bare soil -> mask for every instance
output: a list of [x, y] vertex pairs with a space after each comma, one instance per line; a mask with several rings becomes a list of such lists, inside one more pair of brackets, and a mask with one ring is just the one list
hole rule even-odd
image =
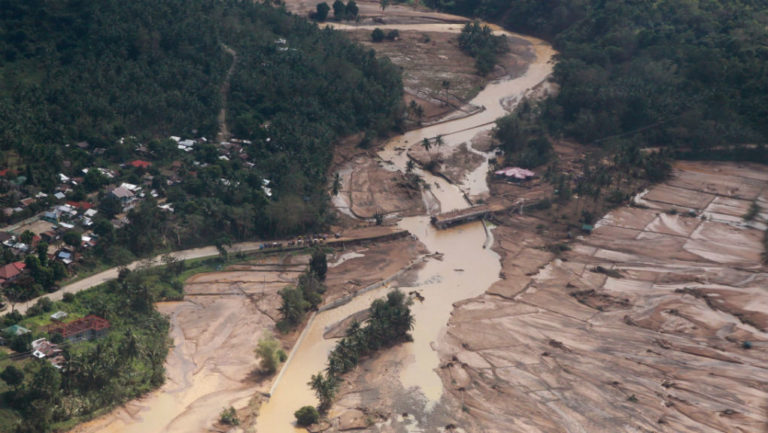
[[[417, 258], [428, 253], [423, 244], [410, 238], [406, 238], [398, 240], [373, 244], [368, 246], [355, 248], [355, 257], [330, 268], [326, 280], [327, 292], [324, 298], [324, 303], [330, 303], [344, 296], [349, 295], [395, 274]], [[350, 251], [337, 251], [335, 256], [336, 260]], [[334, 263], [330, 257], [329, 262]]]
[[[295, 282], [300, 272], [304, 270], [308, 261], [306, 256], [288, 256], [272, 257], [252, 265], [240, 265], [226, 271], [193, 276], [185, 283], [185, 301], [158, 304], [158, 310], [170, 317], [173, 345], [166, 362], [166, 384], [158, 390], [141, 399], [132, 401], [102, 417], [78, 427], [74, 431], [78, 433], [95, 432], [161, 432], [206, 431], [217, 422], [220, 411], [229, 406], [243, 407], [253, 398], [259, 399], [261, 393], [269, 389], [272, 377], [262, 375], [259, 371], [254, 351], [260, 337], [267, 332], [274, 333], [274, 325], [279, 316], [280, 297], [277, 291]], [[295, 340], [296, 334], [281, 336], [283, 346], [287, 351]]]
[[[234, 405], [243, 426], [252, 424], [265, 393], [270, 389], [274, 376], [261, 375], [254, 351], [260, 337], [268, 332], [278, 337], [285, 351], [289, 352], [299, 335], [299, 330], [285, 336], [275, 330], [281, 304], [280, 289], [295, 283], [308, 264], [309, 256], [288, 254], [268, 257], [262, 260], [231, 266], [224, 271], [193, 276], [186, 283], [184, 301], [158, 304], [158, 309], [170, 317], [173, 346], [167, 359], [167, 382], [162, 388], [141, 399], [133, 401], [101, 417], [77, 427], [74, 433], [109, 432], [180, 432], [225, 431], [226, 427], [216, 424], [221, 409]], [[421, 244], [410, 237], [388, 242], [360, 245], [336, 251], [329, 258], [329, 268], [326, 281], [328, 288], [324, 302], [331, 302], [346, 294], [391, 276], [425, 252]], [[344, 239], [392, 233], [392, 227], [374, 226], [343, 230]]]
[[[765, 360], [768, 356], [768, 269], [760, 263], [762, 230], [726, 219], [754, 201], [768, 201], [768, 179], [762, 166], [679, 162], [672, 179], [640, 195], [641, 207], [623, 206], [612, 211], [599, 221], [593, 234], [572, 241], [566, 251], [552, 249], [564, 232], [543, 227], [541, 216], [512, 214], [504, 218], [504, 225], [494, 228], [494, 250], [502, 257], [501, 278], [481, 296], [456, 303], [444, 337], [437, 343], [444, 394], [436, 404], [428, 404], [419, 393], [404, 389], [398, 378], [409, 357], [406, 346], [398, 346], [365, 361], [346, 377], [326, 428], [330, 432], [358, 429], [381, 432], [605, 432], [628, 431], [682, 432], [767, 431], [768, 381]], [[699, 205], [697, 216], [667, 213], [670, 206], [684, 208], [693, 201]]]
[[[468, 18], [432, 11], [416, 3], [412, 4], [393, 4], [382, 11], [379, 1], [365, 0], [356, 1], [359, 8], [359, 18], [357, 22], [364, 24], [371, 24], [376, 23], [380, 24], [395, 23], [404, 24], [441, 22], [458, 23], [468, 22]], [[309, 13], [316, 10], [317, 0], [286, 0], [285, 3], [288, 10], [299, 15], [308, 17]], [[327, 23], [333, 23], [333, 12], [331, 12]], [[333, 3], [328, 1], [329, 6]], [[342, 21], [347, 23], [350, 21]]]
[[338, 194], [332, 197], [335, 206], [341, 213], [339, 222], [342, 226], [351, 227], [359, 225], [362, 220], [372, 220], [377, 213], [390, 218], [422, 214], [425, 210], [425, 204], [421, 197], [421, 190], [409, 184], [405, 176], [400, 172], [387, 169], [385, 162], [380, 162], [371, 151], [358, 147], [363, 135], [359, 134], [347, 138], [335, 148], [333, 166], [331, 172], [339, 175], [340, 186]]
[[[492, 73], [484, 77], [477, 74], [474, 58], [463, 52], [458, 46], [458, 34], [438, 32], [400, 31], [397, 40], [372, 43], [370, 29], [347, 32], [351, 38], [376, 51], [378, 55], [385, 56], [402, 68], [406, 106], [413, 101], [422, 107], [424, 114], [420, 120], [424, 124], [430, 124], [444, 117], [454, 111], [468, 115], [482, 108], [467, 104], [488, 82], [506, 76], [520, 76], [526, 69], [528, 64], [532, 59], [530, 44], [521, 39], [509, 38], [510, 52], [500, 57], [500, 63]], [[411, 120], [417, 120], [413, 115]]]
[[[768, 406], [768, 373], [764, 362], [768, 354], [768, 297], [765, 292], [768, 270], [759, 264], [761, 231], [738, 224], [718, 221], [717, 205], [724, 200], [766, 199], [765, 167], [730, 164], [679, 163], [673, 180], [650, 189], [644, 196], [649, 209], [624, 207], [607, 214], [593, 234], [573, 242], [571, 251], [552, 261], [553, 254], [540, 248], [546, 241], [535, 235], [530, 222], [519, 216], [519, 227], [497, 227], [495, 248], [502, 256], [504, 278], [484, 295], [456, 305], [445, 340], [440, 344], [443, 381], [455, 403], [467, 408], [454, 422], [467, 431], [501, 432], [638, 431], [765, 431]], [[709, 218], [664, 214], [669, 206], [685, 208], [694, 204]], [[741, 346], [747, 340], [753, 347], [747, 350]]]

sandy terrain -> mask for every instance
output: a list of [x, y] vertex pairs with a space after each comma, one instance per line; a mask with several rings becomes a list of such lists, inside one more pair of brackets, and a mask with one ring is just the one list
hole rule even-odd
[[38, 235], [44, 232], [52, 230], [54, 225], [49, 222], [41, 220], [37, 220], [26, 224], [20, 225], [15, 228], [12, 232], [18, 236], [28, 230]]
[[[408, 30], [401, 31], [398, 40], [373, 43], [370, 38], [371, 30], [348, 31], [351, 38], [376, 51], [378, 55], [387, 57], [403, 69], [403, 79], [406, 105], [413, 101], [422, 106], [425, 115], [421, 118], [422, 124], [430, 124], [455, 111], [451, 117], [473, 113], [482, 108], [467, 104], [487, 83], [505, 76], [520, 76], [526, 69], [528, 63], [533, 59], [529, 43], [523, 39], [509, 38], [509, 53], [500, 57], [499, 65], [492, 73], [484, 77], [477, 75], [474, 59], [462, 51], [458, 46], [458, 36], [452, 33]], [[411, 115], [412, 121], [417, 119]]]
[[433, 144], [428, 152], [423, 146], [415, 146], [410, 149], [408, 153], [409, 158], [415, 161], [423, 167], [427, 167], [431, 164], [435, 165], [433, 172], [443, 174], [452, 184], [461, 184], [465, 181], [465, 177], [480, 167], [487, 157], [473, 150], [469, 150], [468, 143], [464, 143], [452, 148], [445, 148], [437, 146]]
[[396, 172], [383, 168], [380, 163], [364, 153], [342, 164], [338, 169], [341, 183], [340, 194], [332, 198], [338, 207], [345, 207], [354, 218], [367, 219], [373, 218], [375, 214], [405, 216], [421, 214], [425, 212], [425, 206], [419, 188], [411, 188], [402, 173]]
[[[215, 424], [222, 409], [230, 406], [243, 407], [252, 397], [259, 398], [258, 392], [267, 391], [272, 380], [259, 374], [254, 349], [265, 331], [273, 331], [280, 304], [279, 289], [294, 283], [300, 272], [306, 268], [307, 256], [274, 257], [251, 265], [241, 265], [223, 272], [196, 275], [188, 280], [185, 287], [185, 300], [181, 302], [159, 303], [158, 309], [170, 317], [173, 345], [166, 363], [167, 381], [163, 387], [142, 399], [133, 401], [103, 417], [81, 426], [74, 431], [78, 433], [97, 432], [201, 432]], [[283, 345], [288, 348], [296, 335], [289, 335]]]
[[[229, 267], [226, 271], [195, 275], [186, 282], [184, 302], [158, 303], [158, 309], [170, 317], [173, 346], [166, 363], [167, 381], [162, 388], [141, 399], [133, 401], [95, 420], [77, 427], [74, 433], [109, 432], [184, 432], [221, 431], [222, 426], [216, 426], [220, 410], [231, 405], [237, 408], [244, 426], [254, 420], [264, 393], [269, 392], [274, 376], [264, 377], [258, 373], [254, 351], [260, 337], [267, 331], [279, 336], [287, 352], [294, 343], [299, 331], [281, 337], [273, 328], [279, 317], [280, 296], [277, 291], [294, 283], [308, 263], [308, 255], [283, 254]], [[344, 295], [390, 276], [425, 252], [423, 246], [409, 237], [388, 242], [373, 243], [340, 249], [329, 256], [328, 289], [324, 302], [328, 303]], [[391, 227], [371, 227], [345, 231], [344, 235], [351, 238], [390, 233]]]
[[324, 298], [324, 303], [329, 303], [339, 298], [353, 293], [394, 274], [405, 267], [412, 261], [428, 252], [421, 243], [417, 242], [410, 238], [406, 238], [389, 242], [372, 244], [366, 247], [359, 247], [349, 251], [337, 251], [335, 256], [329, 262], [331, 267], [326, 279], [327, 292]]
[[[450, 322], [447, 337], [440, 345], [443, 382], [454, 398], [453, 406], [466, 408], [454, 422], [467, 431], [502, 432], [614, 432], [618, 431], [713, 432], [760, 432], [768, 430], [768, 373], [765, 362], [768, 357], [768, 296], [765, 292], [768, 270], [759, 264], [761, 232], [738, 223], [659, 212], [673, 206], [704, 210], [724, 201], [766, 199], [765, 167], [724, 164], [679, 163], [675, 178], [642, 195], [649, 209], [622, 207], [604, 217], [592, 235], [576, 241], [560, 260], [549, 261], [549, 254], [537, 249], [541, 241], [512, 227], [497, 228], [497, 248], [502, 256], [504, 277], [483, 296], [457, 304]], [[753, 345], [749, 350], [741, 346], [746, 340]]]
[[[444, 22], [462, 23], [469, 20], [463, 17], [431, 11], [425, 8], [415, 8], [406, 4], [399, 5], [394, 3], [382, 12], [379, 1], [364, 0], [356, 2], [359, 8], [359, 22], [364, 24], [379, 23], [389, 23], [393, 22], [402, 23], [421, 23]], [[299, 15], [308, 16], [311, 11], [315, 11], [318, 0], [284, 0], [288, 10]], [[333, 19], [329, 19], [328, 23], [333, 23]], [[333, 18], [332, 10], [329, 18]], [[328, 2], [329, 7], [333, 2]]]

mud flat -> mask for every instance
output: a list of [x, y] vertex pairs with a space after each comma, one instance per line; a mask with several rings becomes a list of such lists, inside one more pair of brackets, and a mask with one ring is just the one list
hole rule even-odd
[[[435, 12], [423, 7], [417, 8], [407, 4], [397, 4], [393, 3], [383, 11], [382, 10], [379, 1], [371, 0], [362, 0], [357, 3], [359, 10], [359, 21], [366, 24], [377, 23], [409, 23], [413, 24], [420, 23], [448, 22], [453, 23], [462, 23], [470, 20], [464, 17], [443, 13]], [[306, 17], [311, 12], [316, 10], [317, 0], [286, 0], [285, 3], [288, 10], [296, 14], [301, 15]], [[328, 22], [332, 22], [333, 14], [331, 11]]]
[[[421, 243], [409, 238], [405, 238], [384, 243], [377, 243], [362, 247], [336, 252], [333, 260], [329, 259], [330, 269], [326, 279], [326, 285], [328, 289], [324, 297], [324, 304], [329, 304], [342, 297], [350, 295], [381, 280], [394, 275], [414, 261], [428, 252]], [[398, 281], [409, 281], [410, 273], [398, 279]], [[351, 258], [344, 260], [345, 256]]]
[[[140, 399], [134, 400], [101, 417], [74, 428], [74, 433], [119, 432], [185, 432], [226, 431], [224, 427], [217, 425], [219, 414], [226, 407], [235, 406], [244, 426], [253, 421], [264, 394], [270, 389], [274, 376], [264, 377], [257, 370], [257, 360], [254, 353], [259, 338], [267, 331], [280, 338], [284, 349], [289, 350], [298, 336], [298, 331], [281, 337], [275, 329], [281, 303], [279, 290], [295, 283], [300, 273], [307, 269], [308, 255], [279, 254], [242, 264], [232, 266], [223, 271], [196, 275], [186, 281], [184, 301], [159, 303], [157, 309], [170, 317], [171, 327], [170, 335], [173, 346], [166, 361], [166, 383], [158, 390]], [[327, 302], [342, 296], [362, 285], [385, 278], [426, 252], [418, 242], [407, 237], [384, 242], [352, 243], [335, 251], [329, 258]], [[352, 238], [385, 237], [393, 232], [392, 227], [371, 227], [345, 231], [343, 239]]]
[[[254, 351], [260, 336], [266, 331], [273, 329], [280, 302], [278, 291], [298, 278], [297, 269], [306, 269], [307, 258], [287, 256], [283, 258], [271, 258], [264, 262], [273, 266], [259, 266], [260, 270], [245, 270], [242, 264], [237, 270], [197, 275], [188, 280], [185, 286], [185, 301], [158, 303], [158, 310], [170, 317], [173, 345], [166, 362], [166, 383], [158, 390], [141, 399], [132, 401], [104, 416], [75, 428], [76, 433], [105, 432], [197, 432], [206, 431], [217, 422], [221, 410], [232, 405], [236, 407], [244, 406], [260, 390], [268, 389], [270, 379], [259, 376]], [[283, 345], [292, 344], [289, 338]]]
[[422, 106], [423, 116], [419, 120], [424, 124], [430, 124], [455, 111], [452, 117], [462, 117], [476, 112], [482, 108], [468, 103], [486, 84], [506, 76], [515, 77], [520, 76], [527, 68], [528, 63], [534, 59], [530, 44], [525, 40], [513, 37], [508, 38], [509, 52], [501, 56], [497, 67], [486, 76], [478, 76], [475, 64], [475, 59], [463, 52], [458, 45], [458, 38], [456, 34], [437, 31], [427, 31], [427, 26], [424, 31], [414, 30], [401, 30], [396, 40], [376, 43], [371, 42], [371, 29], [347, 31], [351, 38], [375, 50], [379, 56], [385, 56], [403, 69], [403, 82], [405, 93], [405, 103], [410, 104], [412, 100]]
[[496, 249], [502, 257], [504, 278], [479, 297], [456, 304], [445, 339], [439, 343], [441, 379], [451, 398], [442, 400], [457, 411], [453, 424], [468, 432], [615, 432], [619, 431], [670, 432], [759, 432], [768, 431], [768, 271], [760, 262], [762, 231], [741, 221], [722, 217], [724, 203], [741, 210], [755, 200], [765, 203], [768, 186], [764, 166], [742, 164], [678, 163], [672, 180], [651, 188], [638, 198], [644, 207], [624, 207], [614, 210], [598, 222], [592, 235], [579, 239], [558, 259], [541, 248], [544, 244], [532, 228], [535, 221], [517, 217], [517, 225], [496, 228]]
[[348, 216], [361, 219], [371, 219], [378, 213], [384, 216], [408, 216], [421, 214], [425, 212], [425, 205], [422, 199], [420, 189], [409, 186], [405, 177], [402, 173], [396, 173], [382, 167], [379, 162], [363, 153], [341, 164], [337, 171], [341, 184], [340, 193], [332, 198], [338, 209], [342, 209]]

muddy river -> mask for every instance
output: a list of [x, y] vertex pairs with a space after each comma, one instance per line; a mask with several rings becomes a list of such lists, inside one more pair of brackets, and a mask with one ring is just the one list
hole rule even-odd
[[[444, 330], [455, 302], [482, 294], [498, 277], [500, 269], [499, 257], [487, 247], [493, 234], [479, 222], [441, 231], [436, 230], [430, 223], [429, 216], [404, 218], [398, 225], [417, 237], [430, 251], [442, 253], [441, 259], [429, 260], [419, 272], [417, 282], [411, 287], [400, 287], [405, 293], [417, 289], [425, 299], [411, 308], [415, 317], [414, 342], [408, 344], [408, 355], [401, 376], [403, 386], [420, 393], [428, 402], [437, 402], [443, 393], [442, 384], [435, 370], [438, 366], [438, 356], [433, 347]], [[471, 116], [414, 130], [390, 140], [378, 155], [393, 170], [405, 171], [408, 158], [406, 154], [409, 147], [420, 146], [423, 138], [433, 139], [439, 135], [443, 138], [443, 147], [450, 150], [470, 140], [479, 132], [492, 128], [494, 120], [506, 113], [502, 101], [518, 101], [551, 74], [553, 49], [543, 41], [498, 30], [497, 33], [529, 41], [536, 58], [522, 76], [512, 79], [503, 79], [488, 85], [470, 102], [485, 109]], [[370, 305], [373, 299], [384, 295], [392, 288], [386, 286], [358, 297], [344, 306], [316, 314], [289, 361], [268, 402], [262, 406], [256, 427], [257, 431], [275, 433], [300, 431], [293, 426], [293, 412], [303, 405], [313, 405], [318, 403], [307, 383], [312, 375], [324, 369], [328, 353], [336, 342], [321, 338], [325, 328]], [[487, 191], [486, 177], [488, 166], [486, 162], [465, 177], [463, 184], [454, 185], [441, 178], [419, 169], [415, 170], [430, 187], [429, 192], [439, 203], [439, 209], [443, 212], [470, 206], [466, 197]], [[439, 24], [397, 25], [379, 27], [426, 31], [461, 32], [461, 25]], [[336, 25], [338, 29], [366, 28]]]
[[[417, 291], [425, 298], [411, 307], [415, 318], [414, 341], [406, 345], [407, 354], [400, 378], [404, 387], [418, 393], [428, 402], [438, 402], [443, 392], [442, 383], [435, 370], [438, 366], [438, 356], [434, 346], [444, 332], [455, 302], [481, 294], [498, 279], [500, 268], [499, 257], [486, 246], [492, 244], [492, 231], [479, 222], [441, 231], [432, 228], [429, 214], [402, 219], [398, 225], [416, 236], [430, 252], [441, 254], [426, 261], [410, 287], [400, 287], [404, 292]], [[221, 408], [230, 405], [242, 407], [257, 390], [242, 384], [237, 378], [248, 374], [253, 364], [254, 332], [270, 318], [262, 316], [261, 321], [250, 319], [253, 326], [228, 326], [228, 336], [215, 339], [220, 344], [201, 351], [193, 340], [188, 358], [183, 351], [174, 351], [167, 363], [169, 384], [161, 390], [79, 428], [77, 432], [113, 431], [118, 432], [199, 432], [211, 426]], [[337, 342], [323, 338], [323, 331], [329, 326], [369, 306], [373, 300], [386, 294], [392, 287], [385, 286], [359, 296], [343, 306], [318, 313], [310, 320], [271, 391], [271, 398], [262, 405], [255, 425], [240, 426], [247, 430], [267, 433], [296, 432], [293, 413], [301, 406], [317, 404], [314, 395], [307, 383], [312, 375], [324, 369], [328, 353]], [[528, 41], [535, 59], [522, 76], [500, 80], [486, 86], [470, 103], [484, 109], [469, 117], [448, 121], [406, 133], [389, 141], [378, 155], [388, 169], [405, 172], [408, 159], [407, 150], [412, 146], [420, 146], [423, 138], [433, 139], [439, 135], [443, 137], [442, 149], [451, 150], [470, 140], [478, 133], [493, 127], [494, 120], [506, 113], [504, 106], [512, 106], [551, 74], [553, 50], [547, 43], [530, 37], [507, 33], [496, 28], [496, 32]], [[467, 198], [487, 192], [486, 175], [489, 166], [484, 162], [457, 185], [419, 169], [415, 170], [430, 188], [424, 191], [430, 214], [463, 208], [471, 205]], [[462, 26], [446, 24], [383, 26], [408, 30], [458, 33]], [[230, 351], [245, 346], [242, 354], [233, 354], [232, 368], [221, 372], [210, 359], [222, 350]], [[176, 345], [205, 330], [177, 323], [172, 332]], [[201, 323], [196, 303], [188, 303], [189, 324]], [[224, 326], [242, 318], [225, 313], [220, 320]], [[259, 311], [241, 311], [245, 317], [258, 317]], [[192, 374], [211, 365], [210, 374]], [[180, 310], [169, 304], [169, 314], [178, 315]], [[225, 298], [225, 302], [243, 302], [235, 298]], [[244, 303], [242, 308], [254, 308]]]

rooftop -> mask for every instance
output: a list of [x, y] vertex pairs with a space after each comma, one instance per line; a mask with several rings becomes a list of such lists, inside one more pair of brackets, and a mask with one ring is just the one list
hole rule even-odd
[[90, 315], [83, 318], [65, 324], [53, 326], [49, 330], [50, 333], [59, 333], [65, 338], [90, 330], [97, 331], [107, 329], [111, 326], [107, 320], [97, 316]]

